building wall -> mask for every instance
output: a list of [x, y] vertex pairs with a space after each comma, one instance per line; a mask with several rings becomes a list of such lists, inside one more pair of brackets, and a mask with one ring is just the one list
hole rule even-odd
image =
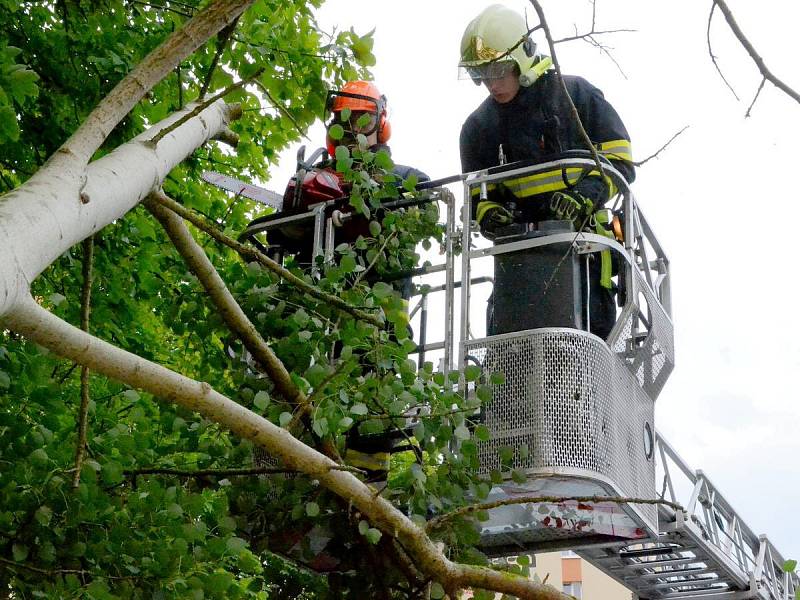
[[606, 575], [601, 571], [573, 553], [552, 552], [535, 555], [536, 566], [533, 570], [543, 581], [548, 576], [547, 582], [558, 589], [563, 590], [565, 584], [580, 583], [580, 600], [631, 600], [632, 592]]
[[[561, 552], [535, 554], [535, 566], [531, 570], [540, 580], [560, 590], [573, 594], [576, 587], [574, 584], [579, 584], [580, 596], [574, 594], [581, 600], [633, 600], [632, 592], [596, 568], [573, 553]], [[460, 598], [466, 600], [472, 597], [472, 593], [468, 591]], [[513, 562], [515, 558], [510, 558], [509, 561]], [[499, 593], [496, 598], [501, 598]]]

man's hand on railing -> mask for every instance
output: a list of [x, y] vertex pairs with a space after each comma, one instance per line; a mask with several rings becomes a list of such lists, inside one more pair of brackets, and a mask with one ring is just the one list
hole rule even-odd
[[577, 232], [587, 223], [589, 218], [595, 209], [595, 203], [574, 190], [569, 193], [559, 191], [552, 194], [550, 204], [550, 208], [554, 215], [559, 219], [572, 221]]
[[482, 234], [488, 239], [493, 240], [497, 236], [498, 230], [511, 224], [514, 220], [514, 215], [506, 208], [500, 204], [492, 202], [485, 202], [486, 206], [479, 206], [477, 218]]

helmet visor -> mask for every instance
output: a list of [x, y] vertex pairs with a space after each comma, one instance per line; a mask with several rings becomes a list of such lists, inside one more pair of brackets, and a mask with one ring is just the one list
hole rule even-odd
[[517, 67], [515, 60], [506, 60], [493, 62], [472, 66], [465, 66], [459, 67], [459, 79], [470, 79], [478, 85], [486, 81], [501, 79], [514, 73]]
[[376, 131], [378, 127], [378, 119], [376, 113], [370, 112], [343, 110], [345, 111], [333, 113], [333, 117], [327, 126], [329, 127], [335, 124], [339, 124], [344, 128], [345, 132], [354, 135], [360, 134], [369, 135]]

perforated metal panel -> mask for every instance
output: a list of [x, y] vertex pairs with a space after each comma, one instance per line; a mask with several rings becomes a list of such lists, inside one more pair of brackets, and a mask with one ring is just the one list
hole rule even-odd
[[[654, 400], [658, 397], [674, 367], [674, 342], [672, 322], [639, 271], [633, 271], [634, 291], [630, 296], [609, 338], [608, 342], [614, 352], [623, 357], [629, 369], [635, 376], [643, 390]], [[634, 332], [644, 336], [640, 339], [634, 338]]]
[[[485, 408], [483, 419], [490, 432], [490, 440], [479, 444], [479, 456], [483, 472], [501, 469], [500, 450], [504, 447], [514, 448], [513, 467], [527, 470], [530, 479], [538, 475], [547, 476], [567, 470], [609, 484], [621, 497], [654, 498], [655, 476], [653, 460], [645, 455], [645, 427], [653, 428], [653, 401], [643, 391], [623, 361], [612, 353], [610, 348], [596, 336], [572, 329], [538, 329], [475, 340], [465, 344], [465, 352], [479, 361], [488, 372], [501, 371], [506, 375], [505, 383], [494, 388], [492, 401]], [[657, 510], [653, 507], [635, 507], [650, 527], [655, 528]]]

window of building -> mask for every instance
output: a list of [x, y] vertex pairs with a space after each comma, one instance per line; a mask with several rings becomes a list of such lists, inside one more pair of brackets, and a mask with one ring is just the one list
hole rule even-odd
[[572, 596], [578, 600], [581, 600], [582, 596], [582, 589], [581, 582], [573, 582], [569, 583], [563, 583], [563, 592], [568, 595]]
[[581, 558], [574, 551], [570, 550], [564, 550], [566, 551], [561, 551], [561, 557], [564, 558]]

